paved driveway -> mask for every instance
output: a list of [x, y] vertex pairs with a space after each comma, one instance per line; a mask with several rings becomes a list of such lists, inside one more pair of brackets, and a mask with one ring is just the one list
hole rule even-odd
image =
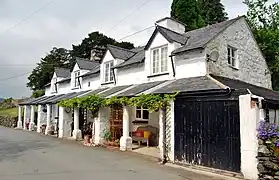
[[194, 179], [204, 180], [215, 179], [217, 177], [207, 177], [191, 172], [189, 172], [158, 165], [157, 163], [145, 157], [131, 153], [125, 153], [116, 151], [112, 151], [103, 148], [85, 147], [76, 142], [65, 140], [60, 140], [52, 137], [48, 137], [32, 132], [28, 132], [0, 127], [0, 180], [110, 180], [169, 180]]

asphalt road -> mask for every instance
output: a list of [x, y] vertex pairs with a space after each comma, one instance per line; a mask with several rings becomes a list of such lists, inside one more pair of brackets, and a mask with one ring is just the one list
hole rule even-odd
[[189, 171], [181, 170], [160, 165], [153, 160], [137, 154], [124, 152], [114, 151], [98, 147], [87, 147], [83, 146], [77, 142], [66, 140], [62, 140], [51, 137], [38, 134], [34, 132], [28, 132], [20, 130], [16, 130], [0, 127], [0, 180], [110, 180], [108, 179], [117, 180], [179, 180], [186, 179], [190, 180], [194, 179], [203, 180], [218, 179], [215, 177], [209, 177]]

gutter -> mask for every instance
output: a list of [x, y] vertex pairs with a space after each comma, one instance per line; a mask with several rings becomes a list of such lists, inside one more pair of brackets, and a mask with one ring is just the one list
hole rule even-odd
[[115, 70], [114, 72], [115, 68], [112, 68], [113, 75], [114, 81], [114, 85], [116, 85], [116, 79]]

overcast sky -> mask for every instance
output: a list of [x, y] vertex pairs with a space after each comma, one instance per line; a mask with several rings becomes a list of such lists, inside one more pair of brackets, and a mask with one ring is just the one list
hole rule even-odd
[[[151, 0], [146, 3], [146, 0], [89, 0], [54, 0], [47, 6], [21, 24], [9, 30], [13, 26], [50, 1], [46, 0], [0, 0], [0, 97], [19, 97], [28, 96], [32, 93], [26, 86], [28, 74], [23, 76], [7, 80], [3, 79], [30, 72], [45, 54], [51, 50], [53, 46], [68, 48], [70, 49], [72, 44], [78, 44], [89, 32], [96, 31], [100, 31], [105, 34], [118, 40], [132, 33], [153, 25], [156, 20], [169, 15], [172, 0]], [[242, 0], [222, 0], [225, 6], [230, 18], [245, 14], [247, 8], [242, 4]], [[143, 45], [148, 39], [153, 30], [153, 28], [124, 40], [133, 42], [136, 45]], [[116, 27], [115, 26], [121, 20], [132, 13], [128, 18]]]

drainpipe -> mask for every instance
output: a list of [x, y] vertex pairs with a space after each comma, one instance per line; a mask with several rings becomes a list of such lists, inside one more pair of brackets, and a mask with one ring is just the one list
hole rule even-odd
[[114, 85], [116, 85], [116, 81], [115, 70], [114, 72], [115, 68], [112, 68], [113, 75], [114, 81]]
[[174, 64], [173, 56], [175, 56], [175, 54], [171, 54], [169, 57], [171, 58], [172, 67], [173, 73], [173, 77], [177, 76], [176, 75]]

